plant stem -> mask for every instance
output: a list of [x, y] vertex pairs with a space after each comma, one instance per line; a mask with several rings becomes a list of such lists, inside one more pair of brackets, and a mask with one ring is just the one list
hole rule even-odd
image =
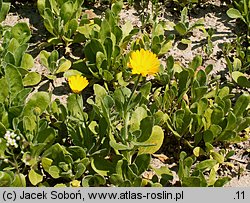
[[125, 109], [126, 111], [129, 109], [127, 109], [130, 103], [135, 91], [137, 88], [139, 82], [141, 78], [141, 75], [138, 75], [138, 77], [136, 81], [136, 83], [135, 83], [129, 98]]
[[128, 139], [128, 124], [130, 115], [128, 110], [129, 110], [128, 108], [131, 102], [133, 96], [135, 92], [135, 90], [136, 90], [141, 77], [141, 75], [138, 75], [137, 79], [135, 83], [129, 98], [127, 102], [125, 103], [124, 114], [124, 129], [125, 141], [129, 140]]
[[14, 162], [13, 164], [17, 171], [17, 174], [20, 180], [22, 187], [24, 187], [20, 174], [20, 172], [17, 161], [15, 157], [15, 155], [13, 151], [13, 149], [11, 149], [11, 151]]
[[36, 115], [36, 129], [35, 134], [33, 138], [33, 143], [35, 144], [39, 143], [37, 141], [39, 129], [39, 117], [40, 116]]

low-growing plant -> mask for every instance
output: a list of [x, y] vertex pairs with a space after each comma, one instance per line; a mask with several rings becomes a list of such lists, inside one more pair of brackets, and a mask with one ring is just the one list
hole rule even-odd
[[116, 81], [118, 76], [120, 78], [122, 68], [125, 63], [126, 65], [126, 60], [123, 55], [124, 55], [124, 51], [132, 37], [138, 32], [138, 29], [133, 28], [132, 24], [130, 22], [126, 22], [123, 26], [118, 25], [119, 20], [118, 15], [122, 8], [122, 3], [123, 2], [119, 1], [111, 6], [111, 10], [108, 9], [105, 13], [105, 17], [103, 20], [97, 19], [94, 20], [95, 24], [95, 28], [90, 30], [92, 31], [90, 33], [88, 29], [81, 30], [80, 33], [85, 35], [84, 36], [88, 39], [84, 47], [84, 51], [85, 59], [76, 61], [73, 65], [72, 69], [76, 69], [84, 74], [85, 76], [94, 78], [97, 80], [103, 80], [106, 82]]
[[71, 61], [63, 57], [59, 58], [59, 54], [57, 50], [53, 50], [52, 52], [48, 52], [44, 50], [39, 53], [41, 64], [47, 68], [49, 72], [49, 74], [45, 76], [50, 80], [52, 80], [56, 79], [56, 76], [57, 74], [66, 72], [71, 66]]
[[250, 56], [249, 58], [250, 51], [248, 46], [243, 36], [238, 36], [235, 40], [230, 43], [225, 43], [222, 50], [229, 70], [230, 75], [233, 71], [235, 71], [248, 72], [250, 65]]
[[227, 11], [227, 15], [231, 18], [235, 19], [239, 19], [246, 24], [247, 28], [246, 35], [247, 33], [246, 37], [248, 41], [250, 40], [249, 35], [250, 37], [250, 5], [248, 0], [233, 0], [233, 6], [236, 8], [231, 8]]
[[[249, 94], [242, 94], [233, 104], [231, 99], [234, 95], [230, 93], [230, 89], [227, 87], [220, 88], [217, 84], [212, 85], [208, 77], [208, 73], [212, 70], [212, 66], [210, 65], [205, 68], [201, 66], [202, 62], [201, 57], [195, 57], [188, 68], [184, 68], [184, 69], [174, 65], [173, 58], [169, 57], [167, 62], [168, 66], [166, 75], [159, 76], [159, 81], [167, 85], [156, 90], [155, 89], [154, 98], [155, 102], [153, 106], [155, 111], [159, 111], [158, 114], [160, 121], [166, 123], [166, 127], [170, 133], [178, 140], [179, 144], [186, 146], [188, 149], [192, 149], [197, 146], [207, 143], [215, 144], [218, 142], [239, 142], [248, 138], [246, 137], [241, 137], [239, 133], [249, 126], [249, 101], [250, 97]], [[162, 96], [161, 91], [163, 91]]]
[[187, 7], [189, 9], [191, 9], [196, 5], [200, 3], [200, 0], [171, 0], [177, 7], [177, 9], [181, 10], [182, 8]]
[[204, 50], [208, 57], [209, 56], [213, 53], [213, 47], [214, 49], [212, 38], [214, 34], [215, 30], [211, 28], [210, 28], [206, 31], [206, 35], [207, 41], [205, 47], [204, 45]]
[[230, 177], [227, 177], [217, 178], [217, 172], [219, 168], [220, 162], [212, 158], [213, 159], [207, 159], [202, 161], [198, 163], [195, 163], [197, 159], [196, 158], [195, 156], [187, 156], [187, 153], [183, 151], [180, 155], [178, 174], [182, 186], [185, 187], [221, 187], [227, 183], [231, 180]]
[[148, 50], [152, 50], [156, 55], [160, 57], [161, 56], [167, 53], [172, 47], [172, 45], [174, 41], [175, 36], [173, 35], [167, 35], [169, 36], [165, 37], [165, 32], [164, 27], [165, 26], [160, 23], [155, 23], [151, 34], [146, 34], [148, 33], [142, 34], [141, 34], [140, 38], [137, 39], [131, 46], [133, 50], [135, 50], [143, 48]]
[[74, 35], [75, 35], [79, 25], [78, 21], [81, 15], [82, 9], [82, 5], [84, 1], [85, 0], [74, 0], [60, 1], [56, 0], [52, 1], [46, 0], [38, 0], [37, 2], [37, 6], [41, 16], [43, 17], [44, 21], [44, 25], [53, 37], [48, 40], [49, 43], [56, 45], [58, 45], [62, 43], [65, 43], [66, 47], [66, 54], [69, 50], [68, 49], [69, 45], [73, 42]]
[[10, 7], [10, 3], [8, 2], [3, 2], [3, 0], [0, 0], [0, 23], [5, 20], [6, 17], [9, 11]]
[[194, 28], [195, 29], [199, 29], [204, 30], [204, 20], [202, 19], [200, 19], [195, 22], [191, 25], [189, 23], [188, 15], [188, 11], [187, 7], [184, 7], [182, 11], [181, 10], [181, 15], [180, 20], [174, 27], [175, 31], [181, 36], [184, 37], [181, 42], [185, 44], [190, 43], [190, 40], [188, 38], [191, 34]]
[[25, 23], [17, 23], [17, 24], [10, 28], [6, 28], [4, 32], [3, 33], [3, 42], [0, 46], [1, 46], [0, 57], [0, 75], [3, 76], [5, 75], [5, 67], [7, 66], [11, 66], [16, 67], [21, 76], [23, 80], [23, 85], [26, 86], [33, 86], [38, 84], [41, 80], [41, 76], [39, 73], [35, 72], [31, 72], [30, 69], [33, 68], [34, 64], [34, 60], [32, 56], [28, 53], [28, 49], [29, 45], [28, 42], [31, 37], [31, 33], [29, 28], [27, 24]]

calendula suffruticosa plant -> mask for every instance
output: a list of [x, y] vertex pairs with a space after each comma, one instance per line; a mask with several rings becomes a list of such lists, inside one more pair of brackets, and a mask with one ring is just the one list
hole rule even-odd
[[45, 27], [52, 36], [48, 41], [50, 43], [56, 45], [60, 45], [58, 44], [64, 43], [66, 47], [66, 52], [69, 52], [68, 48], [69, 46], [73, 41], [79, 25], [78, 21], [81, 15], [82, 9], [82, 5], [84, 1], [85, 0], [71, 0], [65, 1], [55, 0], [51, 1], [47, 0], [39, 0], [37, 1], [37, 5], [40, 15], [43, 17], [44, 21], [44, 25]]

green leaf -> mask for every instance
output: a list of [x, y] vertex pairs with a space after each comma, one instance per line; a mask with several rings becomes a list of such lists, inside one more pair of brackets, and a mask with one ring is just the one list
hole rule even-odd
[[67, 106], [70, 116], [74, 117], [75, 118], [82, 119], [83, 121], [83, 104], [82, 97], [76, 94], [72, 94], [68, 96], [67, 101]]
[[25, 132], [29, 133], [34, 131], [37, 125], [36, 125], [35, 121], [31, 118], [27, 116], [24, 116], [23, 119], [23, 128]]
[[24, 89], [17, 93], [17, 94], [13, 99], [11, 102], [12, 106], [20, 106], [24, 105], [26, 99], [31, 92], [33, 90], [30, 88], [24, 88]]
[[213, 69], [213, 65], [211, 64], [209, 64], [205, 69], [206, 74], [209, 75], [209, 74]]
[[217, 165], [217, 161], [212, 159], [210, 159], [202, 161], [196, 165], [195, 170], [200, 170], [202, 171], [206, 169], [211, 169], [216, 163]]
[[201, 181], [199, 177], [184, 177], [182, 180], [182, 186], [185, 187], [200, 187], [201, 185]]
[[123, 1], [117, 1], [116, 3], [112, 4], [111, 10], [114, 14], [116, 16], [119, 14], [122, 9], [123, 5]]
[[210, 172], [208, 182], [207, 180], [208, 186], [214, 185], [214, 184], [216, 181], [217, 172], [219, 167], [219, 164], [216, 164], [211, 170]]
[[77, 19], [70, 19], [72, 20], [68, 21], [64, 28], [68, 38], [71, 38], [72, 36], [76, 31], [78, 27], [78, 23]]
[[31, 32], [28, 25], [24, 22], [19, 22], [21, 23], [18, 23], [11, 28], [11, 33], [14, 38], [18, 40], [20, 44], [26, 43], [30, 38], [31, 36]]
[[90, 186], [95, 187], [101, 186], [105, 185], [106, 181], [104, 177], [103, 176], [99, 174], [96, 174], [90, 178], [88, 182]]
[[206, 74], [204, 70], [199, 70], [196, 75], [196, 79], [199, 83], [199, 86], [206, 86], [207, 75]]
[[189, 67], [195, 71], [196, 71], [198, 67], [202, 65], [202, 57], [199, 55], [197, 55], [197, 57], [196, 55], [190, 64]]
[[214, 137], [216, 137], [222, 132], [222, 128], [218, 125], [212, 124], [210, 127], [211, 132], [212, 132]]
[[0, 80], [0, 87], [7, 87], [5, 88], [1, 88], [0, 91], [0, 103], [4, 103], [4, 102], [7, 97], [9, 93], [8, 85], [7, 81], [3, 76]]
[[53, 162], [53, 160], [46, 157], [43, 157], [42, 159], [42, 163], [41, 161], [43, 169], [47, 172], [49, 172], [49, 169]]
[[103, 52], [99, 52], [99, 50], [96, 54], [96, 67], [97, 65], [98, 69], [101, 69], [102, 64], [104, 60], [107, 60], [105, 54]]
[[214, 159], [219, 163], [222, 164], [224, 161], [224, 156], [220, 154], [217, 152], [211, 152], [211, 155], [213, 158]]
[[9, 11], [10, 7], [11, 4], [8, 2], [2, 2], [1, 6], [0, 7], [0, 23], [5, 20], [6, 17]]
[[107, 70], [103, 70], [103, 78], [104, 80], [109, 82], [113, 80], [114, 78], [112, 73]]
[[74, 13], [74, 6], [72, 1], [66, 1], [62, 6], [60, 10], [60, 16], [64, 22], [65, 25], [72, 17]]
[[0, 187], [7, 187], [11, 186], [12, 179], [10, 175], [8, 173], [1, 171], [0, 172]]
[[107, 37], [104, 42], [105, 52], [106, 52], [106, 56], [108, 63], [109, 65], [110, 63], [110, 62], [113, 50], [113, 43], [111, 39], [112, 38]]
[[216, 107], [214, 108], [211, 116], [211, 120], [212, 124], [216, 124], [215, 125], [219, 124], [224, 117], [224, 112], [222, 108], [218, 106], [219, 107]]
[[54, 139], [55, 141], [56, 135], [56, 131], [52, 128], [46, 128], [44, 129], [39, 131], [37, 138], [37, 142], [40, 143], [45, 143], [50, 144], [48, 143], [53, 143]]
[[192, 41], [188, 39], [183, 38], [182, 40], [181, 38], [181, 43], [187, 45], [192, 43]]
[[181, 12], [181, 19], [180, 19], [182, 23], [185, 23], [186, 22], [188, 15], [187, 17], [188, 13], [188, 8], [186, 7], [184, 7]]
[[226, 129], [228, 130], [232, 130], [236, 128], [236, 117], [233, 113], [233, 112], [230, 111], [228, 114], [227, 120], [227, 124]]
[[232, 150], [230, 151], [226, 154], [225, 159], [227, 159], [234, 155], [236, 153], [234, 152], [236, 151]]
[[240, 11], [234, 8], [230, 8], [227, 12], [227, 15], [231, 18], [241, 18], [242, 20], [243, 17], [240, 12]]
[[[161, 24], [157, 24], [155, 28], [156, 29], [154, 29], [152, 34], [153, 38], [155, 37], [159, 37], [160, 35], [164, 35], [164, 29], [162, 25]], [[161, 41], [156, 42], [158, 43]]]
[[219, 141], [228, 141], [236, 137], [237, 133], [233, 130], [224, 130], [217, 138], [216, 140]]
[[203, 98], [199, 100], [198, 105], [198, 112], [197, 112], [199, 115], [203, 115], [206, 110], [208, 107], [208, 100], [205, 98]]
[[115, 168], [113, 164], [109, 160], [102, 158], [104, 157], [99, 157], [95, 156], [91, 161], [91, 165], [94, 171], [100, 175], [105, 176], [109, 175], [110, 173], [111, 175], [113, 171], [114, 173]]
[[234, 58], [233, 65], [234, 70], [240, 70], [242, 66], [242, 63], [240, 59], [236, 58]]
[[101, 104], [104, 98], [107, 94], [107, 92], [104, 87], [103, 87], [98, 84], [94, 84], [93, 89], [94, 89], [95, 99], [96, 104], [100, 107], [101, 107]]
[[10, 95], [11, 100], [15, 95], [23, 89], [23, 84], [22, 80], [21, 75], [17, 69], [17, 68], [9, 64], [7, 64], [7, 66], [5, 68], [5, 72], [6, 80], [8, 84]]
[[205, 154], [204, 150], [200, 147], [195, 147], [193, 150], [193, 154], [197, 157], [202, 156], [200, 155], [205, 155]]
[[57, 62], [59, 57], [59, 54], [57, 50], [53, 50], [48, 58], [48, 68], [51, 74], [54, 74], [56, 70], [57, 66]]
[[109, 143], [112, 148], [116, 150], [124, 150], [128, 151], [133, 149], [135, 147], [132, 145], [127, 145], [129, 146], [119, 143], [117, 143], [111, 140]]
[[[3, 124], [4, 123], [0, 122], [0, 134], [3, 135], [5, 134], [7, 130]], [[1, 149], [0, 151], [0, 157], [1, 155]], [[1, 144], [1, 143], [0, 142], [0, 144]], [[5, 146], [6, 146], [6, 145], [5, 144]]]
[[42, 50], [39, 55], [41, 64], [47, 68], [49, 68], [48, 59], [50, 55], [50, 53], [44, 50]]
[[26, 187], [26, 179], [24, 175], [20, 173], [19, 174], [15, 174], [13, 182], [11, 183], [11, 187]]
[[34, 169], [31, 169], [28, 174], [29, 179], [32, 185], [34, 185], [34, 186], [41, 182], [42, 182], [43, 178], [43, 176], [35, 171]]
[[54, 165], [52, 166], [50, 166], [49, 169], [48, 173], [55, 179], [61, 178], [60, 177], [60, 172], [61, 172], [60, 168]]
[[153, 117], [149, 116], [148, 116], [144, 118], [143, 118], [140, 123], [141, 135], [137, 140], [139, 142], [144, 142], [149, 139], [152, 134], [153, 127], [154, 123]]
[[56, 74], [59, 73], [67, 71], [71, 66], [71, 61], [66, 59], [65, 61], [64, 59], [64, 62], [60, 64], [57, 70], [56, 69]]
[[152, 144], [155, 146], [141, 147], [140, 146], [139, 150], [138, 154], [152, 154], [158, 151], [160, 148], [163, 142], [164, 137], [164, 133], [161, 127], [159, 126], [154, 126], [152, 130], [151, 137], [150, 135], [149, 139], [142, 143], [145, 144]]
[[28, 44], [24, 44], [20, 46], [15, 50], [14, 54], [15, 60], [15, 64], [12, 65], [15, 65], [16, 67], [20, 67], [21, 63], [21, 58], [22, 60], [23, 55], [26, 51], [28, 47]]
[[248, 77], [244, 76], [246, 75], [238, 71], [234, 71], [233, 73], [232, 71], [232, 77], [234, 81], [242, 87], [245, 87], [250, 88], [250, 80], [246, 78]]
[[104, 49], [101, 43], [96, 39], [92, 39], [85, 45], [84, 49], [84, 53], [87, 60], [91, 63], [95, 63], [96, 61], [96, 56], [97, 52], [101, 52], [104, 53]]
[[222, 187], [223, 186], [231, 180], [231, 178], [229, 177], [222, 177], [224, 178], [220, 178], [215, 182], [214, 187]]
[[203, 135], [203, 138], [204, 142], [208, 142], [211, 143], [213, 141], [214, 137], [214, 135], [212, 131], [208, 129], [208, 130], [205, 131]]
[[183, 35], [187, 34], [188, 29], [187, 28], [184, 23], [180, 22], [176, 24], [174, 28], [179, 34], [183, 36]]
[[37, 2], [37, 6], [40, 14], [41, 14], [42, 17], [44, 12], [45, 6], [45, 0], [39, 0]]
[[66, 70], [68, 71], [64, 72], [63, 76], [68, 79], [70, 76], [77, 75], [81, 75], [82, 73], [81, 72], [76, 70], [70, 69], [71, 70]]
[[[122, 38], [123, 32], [122, 34], [122, 30], [119, 26], [115, 26], [113, 32], [116, 38], [116, 44], [119, 44]], [[118, 47], [120, 48], [119, 45]]]
[[117, 174], [112, 174], [109, 179], [110, 181], [113, 185], [117, 186], [123, 183], [124, 181], [122, 176]]
[[167, 53], [173, 46], [173, 44], [174, 40], [168, 40], [170, 41], [166, 41], [161, 45], [161, 49], [159, 53], [157, 54], [162, 55], [163, 55]]
[[242, 87], [249, 88], [250, 88], [250, 79], [246, 79], [248, 78], [244, 76], [240, 76], [237, 81], [238, 85]]
[[92, 28], [89, 24], [85, 24], [81, 26], [80, 26], [77, 28], [78, 32], [82, 34], [83, 35], [85, 36], [83, 37], [90, 38], [91, 33], [92, 29]]
[[23, 110], [23, 116], [27, 116], [29, 117], [33, 115], [34, 115], [33, 112], [35, 108], [39, 108], [40, 114], [41, 115], [46, 109], [49, 106], [50, 102], [50, 98], [49, 93], [45, 92], [37, 92], [33, 94], [27, 102]]
[[147, 110], [146, 112], [145, 108], [141, 107], [138, 107], [134, 110], [136, 111], [133, 111], [130, 121], [130, 131], [133, 132], [140, 129], [140, 125], [142, 120], [147, 117]]
[[142, 155], [138, 155], [135, 160], [135, 164], [137, 165], [138, 171], [138, 175], [142, 174], [144, 172], [148, 169], [150, 163], [151, 157], [149, 154], [140, 154]]
[[32, 68], [34, 65], [34, 60], [32, 56], [30, 54], [24, 53], [24, 54], [21, 61], [21, 67], [27, 70]]
[[4, 57], [4, 61], [7, 63], [14, 65], [15, 65], [15, 58], [13, 53], [12, 55], [12, 53], [8, 51]]
[[250, 102], [250, 95], [246, 94], [242, 94], [237, 100], [233, 109], [233, 113], [234, 113], [236, 117], [243, 116], [243, 114], [248, 106]]
[[227, 96], [229, 95], [230, 91], [229, 87], [226, 86], [221, 89], [220, 90], [218, 94], [218, 98], [219, 97], [222, 99]]
[[23, 79], [23, 85], [26, 86], [33, 86], [38, 84], [41, 80], [41, 75], [39, 73], [35, 72], [29, 72]]
[[178, 76], [179, 81], [178, 86], [179, 84], [179, 95], [183, 94], [185, 92], [189, 82], [189, 72], [185, 70], [183, 70]]
[[76, 174], [75, 172], [75, 177], [76, 179], [81, 177], [85, 171], [86, 170], [86, 166], [82, 163], [78, 163], [80, 164], [77, 164], [77, 166], [75, 170]]
[[240, 124], [239, 124], [237, 128], [237, 132], [241, 132], [241, 131], [246, 129], [249, 128], [250, 124], [250, 117], [245, 117], [247, 118], [243, 118], [243, 119]]

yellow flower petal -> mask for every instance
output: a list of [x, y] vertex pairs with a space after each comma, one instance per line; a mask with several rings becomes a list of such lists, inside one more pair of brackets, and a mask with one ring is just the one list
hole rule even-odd
[[70, 87], [73, 92], [78, 94], [81, 93], [82, 90], [89, 84], [88, 80], [84, 77], [80, 75], [72, 75], [74, 76], [70, 76], [68, 80], [69, 84]]
[[132, 74], [140, 74], [145, 77], [145, 76], [149, 75], [153, 75], [159, 72], [160, 62], [156, 55], [150, 51], [142, 49], [141, 50], [137, 50], [132, 52], [130, 58], [128, 65], [128, 67], [132, 69]]

